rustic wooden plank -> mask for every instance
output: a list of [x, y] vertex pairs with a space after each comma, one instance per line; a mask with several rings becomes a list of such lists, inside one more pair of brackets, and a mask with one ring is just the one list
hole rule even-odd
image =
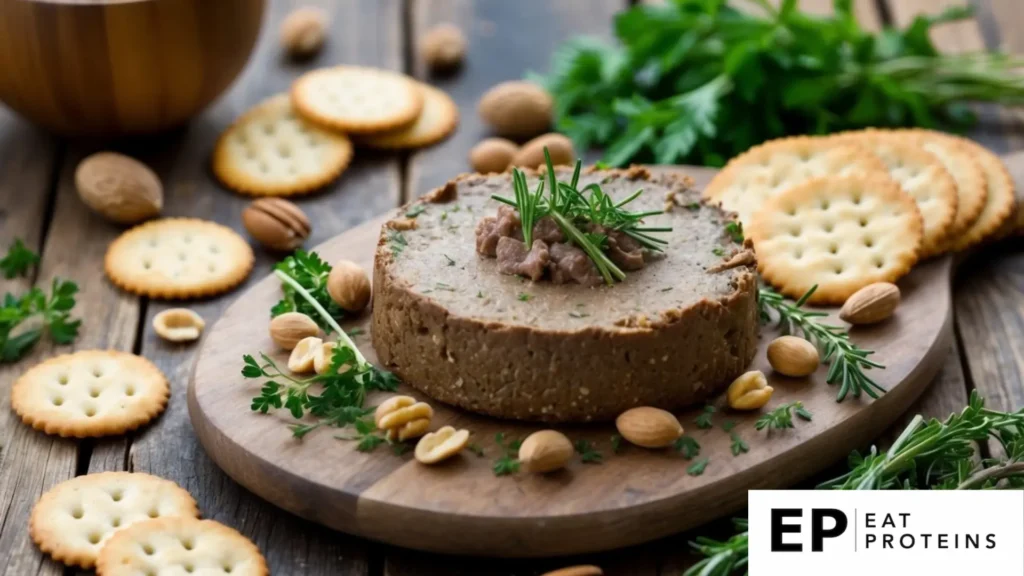
[[[17, 363], [0, 365], [0, 574], [60, 574], [60, 567], [35, 554], [33, 545], [27, 535], [28, 514], [38, 495], [55, 482], [74, 475], [77, 451], [74, 442], [55, 442], [23, 425], [10, 408], [10, 387], [14, 379], [35, 361], [36, 354]], [[52, 200], [53, 172], [59, 153], [59, 145], [54, 139], [4, 109], [0, 109], [0, 257], [15, 239], [21, 239], [32, 251], [41, 252], [48, 204]], [[10, 292], [19, 294], [31, 287], [37, 274], [33, 272], [28, 278], [0, 279], [0, 294]], [[48, 258], [40, 278], [44, 280], [52, 267]]]
[[[122, 468], [151, 473], [177, 481], [196, 496], [204, 516], [232, 525], [254, 540], [267, 557], [273, 574], [366, 574], [370, 566], [368, 544], [287, 515], [238, 486], [212, 463], [196, 440], [187, 414], [186, 391], [195, 347], [168, 344], [160, 340], [151, 329], [152, 317], [172, 303], [152, 302], [147, 307], [138, 347], [166, 373], [172, 383], [172, 395], [167, 411], [156, 424], [131, 437], [97, 445], [89, 471]], [[142, 157], [157, 169], [167, 187], [166, 215], [212, 218], [244, 233], [239, 216], [248, 199], [225, 190], [215, 183], [208, 172], [208, 155], [218, 134], [248, 107], [273, 94], [286, 91], [296, 76], [313, 67], [342, 63], [402, 69], [401, 0], [368, 3], [355, 0], [314, 2], [331, 14], [331, 31], [324, 51], [312, 61], [294, 65], [281, 56], [277, 40], [279, 22], [293, 8], [309, 2], [277, 0], [270, 5], [262, 36], [246, 73], [223, 100], [192, 123], [187, 131], [156, 142]], [[353, 165], [340, 180], [314, 196], [296, 201], [310, 216], [314, 231], [307, 244], [312, 246], [398, 204], [400, 197], [399, 161], [393, 156], [366, 155], [359, 151]], [[211, 324], [244, 287], [232, 294], [189, 305]], [[257, 263], [249, 282], [262, 278], [281, 255], [267, 253], [256, 246]]]

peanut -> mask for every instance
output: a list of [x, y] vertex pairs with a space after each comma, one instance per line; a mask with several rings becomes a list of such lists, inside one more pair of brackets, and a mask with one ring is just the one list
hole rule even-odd
[[773, 388], [767, 385], [767, 381], [764, 374], [760, 371], [749, 371], [736, 378], [730, 385], [727, 391], [727, 399], [730, 407], [737, 410], [756, 410], [765, 406], [772, 396]]

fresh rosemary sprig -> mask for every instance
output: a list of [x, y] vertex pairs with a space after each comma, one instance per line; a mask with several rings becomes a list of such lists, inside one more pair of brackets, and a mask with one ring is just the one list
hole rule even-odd
[[687, 570], [683, 576], [728, 576], [745, 569], [748, 559], [748, 536], [746, 519], [734, 519], [734, 525], [739, 532], [728, 540], [720, 541], [703, 537], [698, 537], [695, 542], [691, 542], [690, 546], [706, 557]]
[[602, 190], [599, 184], [593, 183], [579, 190], [578, 185], [583, 162], [577, 160], [570, 182], [559, 182], [548, 151], [545, 147], [546, 179], [541, 177], [534, 191], [530, 191], [525, 174], [515, 167], [512, 173], [514, 199], [494, 194], [493, 199], [513, 207], [517, 210], [522, 225], [524, 242], [529, 250], [532, 246], [534, 225], [542, 218], [549, 217], [556, 222], [566, 237], [585, 252], [595, 265], [607, 284], [623, 280], [626, 275], [603, 251], [607, 241], [607, 236], [586, 231], [593, 224], [628, 235], [649, 250], [661, 252], [668, 241], [653, 235], [671, 231], [671, 227], [646, 227], [641, 225], [644, 218], [663, 213], [659, 211], [631, 212], [624, 207], [639, 197], [643, 191], [638, 190], [624, 199], [616, 202]]
[[758, 306], [762, 321], [766, 323], [771, 321], [770, 309], [778, 315], [778, 326], [783, 334], [799, 333], [817, 345], [824, 363], [829, 364], [826, 383], [840, 385], [837, 397], [837, 402], [841, 402], [850, 394], [859, 398], [863, 392], [875, 399], [887, 391], [863, 372], [872, 368], [884, 368], [884, 366], [868, 359], [873, 352], [861, 348], [850, 341], [849, 332], [843, 327], [820, 323], [819, 318], [828, 316], [823, 312], [808, 311], [801, 308], [817, 289], [816, 284], [793, 304], [787, 303], [782, 295], [767, 287], [760, 288], [758, 292]]
[[772, 429], [780, 429], [793, 428], [793, 414], [795, 410], [797, 416], [806, 421], [811, 421], [813, 417], [812, 413], [807, 410], [799, 400], [781, 405], [770, 412], [763, 415], [755, 422], [755, 429], [759, 431], [767, 428], [770, 434]]

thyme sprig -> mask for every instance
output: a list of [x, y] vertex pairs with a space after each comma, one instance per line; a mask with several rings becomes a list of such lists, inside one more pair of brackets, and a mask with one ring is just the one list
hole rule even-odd
[[819, 318], [826, 317], [828, 313], [804, 310], [802, 307], [817, 289], [816, 284], [793, 304], [787, 303], [782, 295], [767, 287], [760, 288], [758, 292], [758, 306], [762, 322], [768, 323], [772, 320], [770, 311], [774, 311], [778, 317], [778, 326], [783, 334], [799, 333], [817, 345], [821, 355], [821, 360], [830, 366], [825, 380], [829, 384], [840, 384], [836, 401], [841, 402], [850, 394], [858, 398], [863, 393], [876, 399], [887, 390], [866, 375], [865, 371], [874, 368], [884, 368], [884, 366], [867, 358], [875, 352], [862, 349], [850, 341], [848, 330], [843, 327], [821, 323]]
[[515, 167], [512, 173], [513, 199], [493, 194], [493, 199], [513, 207], [517, 210], [522, 225], [524, 242], [528, 249], [532, 247], [534, 226], [541, 218], [548, 217], [555, 221], [568, 239], [583, 250], [593, 262], [607, 284], [625, 279], [625, 274], [603, 251], [607, 243], [606, 235], [585, 231], [593, 225], [627, 234], [648, 250], [661, 252], [668, 241], [653, 235], [671, 231], [671, 227], [652, 227], [642, 226], [644, 218], [663, 213], [661, 210], [629, 212], [625, 207], [644, 193], [641, 188], [618, 203], [602, 190], [600, 184], [592, 183], [578, 190], [582, 162], [577, 160], [570, 182], [559, 182], [547, 148], [545, 148], [546, 174], [531, 193], [525, 174]]

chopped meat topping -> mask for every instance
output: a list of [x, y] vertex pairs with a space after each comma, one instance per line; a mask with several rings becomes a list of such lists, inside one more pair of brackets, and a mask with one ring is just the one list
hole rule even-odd
[[533, 240], [541, 240], [550, 245], [556, 243], [565, 242], [565, 237], [561, 229], [555, 221], [550, 217], [542, 217], [534, 224], [533, 233]]
[[618, 266], [624, 270], [631, 271], [638, 270], [644, 267], [645, 263], [644, 258], [643, 246], [633, 238], [623, 232], [614, 230], [607, 231], [608, 254], [609, 258]]
[[478, 253], [493, 257], [497, 256], [497, 248], [498, 242], [501, 237], [513, 236], [520, 226], [520, 221], [516, 212], [513, 208], [504, 205], [499, 207], [497, 217], [484, 217], [478, 224], [476, 230], [476, 248]]
[[534, 240], [531, 249], [527, 250], [525, 243], [512, 237], [503, 237], [498, 241], [496, 251], [499, 269], [503, 274], [527, 276], [534, 281], [541, 279], [550, 260], [548, 246], [543, 240]]
[[603, 279], [595, 265], [582, 249], [572, 245], [563, 243], [556, 243], [551, 246], [550, 250], [552, 281], [558, 284], [568, 283], [573, 281], [588, 286], [596, 286], [603, 283]]

